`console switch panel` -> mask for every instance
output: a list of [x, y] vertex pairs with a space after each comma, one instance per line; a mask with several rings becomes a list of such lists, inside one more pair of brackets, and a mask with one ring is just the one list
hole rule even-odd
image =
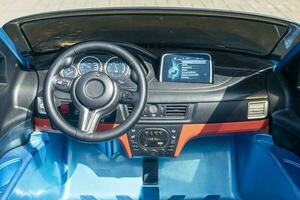
[[178, 140], [181, 129], [181, 125], [165, 125], [161, 127], [157, 126], [143, 125], [137, 125], [129, 131], [128, 135], [131, 148], [133, 156], [147, 156], [151, 157], [162, 156], [170, 157], [174, 156], [174, 154]]

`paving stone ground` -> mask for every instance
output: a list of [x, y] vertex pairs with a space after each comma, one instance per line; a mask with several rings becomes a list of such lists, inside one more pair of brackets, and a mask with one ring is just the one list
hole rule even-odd
[[183, 7], [190, 7], [210, 9], [217, 9], [238, 11], [263, 14], [264, 15], [269, 15], [294, 21], [300, 23], [300, 0], [0, 0], [0, 24], [1, 26], [6, 22], [15, 18], [28, 15], [45, 12], [61, 10], [65, 10], [87, 8], [115, 7], [150, 6], [160, 6]]

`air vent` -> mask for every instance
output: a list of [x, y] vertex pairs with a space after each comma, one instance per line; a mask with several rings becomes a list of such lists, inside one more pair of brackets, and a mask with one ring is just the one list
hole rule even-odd
[[[143, 113], [142, 116], [143, 119], [150, 119], [157, 118], [169, 120], [170, 119], [185, 119], [186, 115], [187, 117], [188, 109], [188, 105], [184, 104], [147, 104]], [[133, 105], [127, 105], [126, 108], [127, 114], [131, 114], [132, 113], [134, 108]]]
[[165, 116], [168, 117], [185, 117], [187, 112], [187, 105], [165, 105]]
[[268, 106], [268, 102], [266, 101], [252, 101], [248, 103], [248, 119], [261, 119], [266, 117], [267, 116]]

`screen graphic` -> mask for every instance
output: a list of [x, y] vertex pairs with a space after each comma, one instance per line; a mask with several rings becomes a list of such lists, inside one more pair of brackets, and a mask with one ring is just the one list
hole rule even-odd
[[160, 77], [161, 81], [178, 82], [183, 82], [206, 83], [212, 83], [212, 62], [210, 54], [202, 54], [198, 53], [196, 54], [166, 54], [163, 56], [161, 73]]

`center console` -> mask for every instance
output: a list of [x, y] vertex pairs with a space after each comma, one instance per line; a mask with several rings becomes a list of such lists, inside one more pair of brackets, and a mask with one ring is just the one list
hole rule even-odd
[[[161, 104], [147, 104], [141, 118], [140, 123], [128, 132], [128, 136], [131, 149], [133, 156], [174, 156], [181, 131], [183, 120], [190, 118], [193, 110], [193, 104]], [[168, 53], [163, 55], [161, 60], [159, 82], [166, 82], [196, 83], [213, 84], [213, 66], [212, 55], [205, 53]], [[127, 106], [128, 115], [132, 112], [133, 107]], [[167, 120], [172, 123], [168, 124]]]
[[157, 125], [158, 126], [138, 124], [128, 132], [128, 136], [130, 145], [131, 146], [131, 150], [134, 156], [173, 156], [179, 137], [181, 129], [181, 125], [165, 125], [161, 126]]

